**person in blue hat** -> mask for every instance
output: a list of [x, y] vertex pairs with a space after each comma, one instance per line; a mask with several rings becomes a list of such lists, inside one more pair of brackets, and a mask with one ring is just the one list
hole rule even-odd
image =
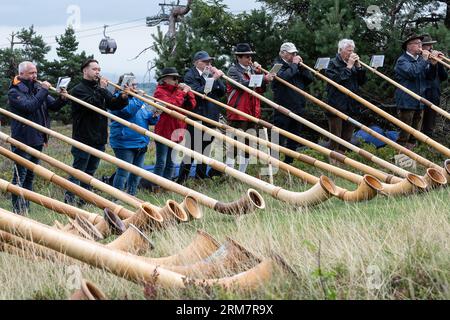
[[[198, 51], [193, 58], [193, 66], [186, 73], [184, 77], [184, 83], [189, 86], [192, 90], [204, 94], [207, 79], [212, 78], [214, 81], [211, 91], [206, 95], [211, 98], [217, 100], [224, 96], [226, 91], [225, 85], [220, 79], [224, 73], [211, 65], [215, 58], [211, 57], [206, 51]], [[188, 134], [186, 136], [185, 146], [204, 155], [209, 157], [211, 152], [211, 148], [214, 138], [198, 129], [196, 129], [192, 126], [188, 125]], [[193, 112], [207, 118], [219, 122], [220, 110], [217, 105], [202, 98], [196, 96], [197, 105]], [[189, 176], [193, 160], [188, 156], [183, 159], [180, 169], [180, 173], [177, 182], [181, 184], [185, 182]], [[207, 164], [199, 163], [196, 168], [196, 178], [202, 179], [206, 178], [210, 178], [223, 174], [212, 168], [207, 175]]]

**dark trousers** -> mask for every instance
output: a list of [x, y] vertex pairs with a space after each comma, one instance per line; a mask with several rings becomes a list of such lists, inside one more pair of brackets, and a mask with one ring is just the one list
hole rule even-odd
[[[417, 130], [421, 130], [424, 116], [424, 110], [420, 110], [398, 109], [398, 117], [401, 121]], [[405, 131], [401, 130], [399, 137], [398, 143], [404, 146], [407, 146], [407, 144], [415, 144], [416, 140], [413, 135]]]
[[423, 121], [422, 132], [426, 135], [430, 137], [433, 137], [434, 131], [436, 124], [436, 120], [437, 112], [432, 109], [428, 107], [424, 110], [424, 116]]
[[[100, 159], [94, 156], [75, 147], [72, 147], [71, 152], [74, 158], [73, 163], [73, 168], [81, 171], [91, 176], [94, 176], [100, 162]], [[76, 178], [71, 176], [68, 180], [73, 183], [82, 187], [88, 190], [91, 190], [91, 186], [85, 183], [81, 182]], [[74, 203], [75, 197], [73, 193], [69, 191], [65, 191], [65, 203]], [[99, 145], [94, 148], [103, 152], [105, 151], [105, 145]]]
[[[351, 123], [340, 118], [336, 116], [328, 116], [329, 126], [329, 131], [333, 134], [341, 138], [346, 141], [350, 142], [355, 128]], [[331, 140], [330, 143], [330, 149], [339, 152], [345, 152], [346, 148], [335, 141]]]
[[[436, 120], [437, 112], [430, 108], [426, 106], [424, 112], [422, 128], [422, 132], [429, 137], [433, 137], [436, 125]], [[425, 98], [438, 107], [440, 104], [440, 94], [439, 90], [435, 88], [431, 88], [426, 90], [425, 94]]]
[[[297, 136], [300, 136], [303, 129], [302, 124], [295, 120], [287, 116], [277, 113], [276, 113], [274, 117], [274, 125], [291, 133]], [[288, 138], [283, 135], [279, 135], [279, 145], [295, 151], [300, 145], [298, 142]], [[293, 158], [285, 155], [285, 163], [290, 164], [293, 162]]]
[[[13, 178], [11, 183], [18, 186], [28, 190], [33, 191], [33, 186], [34, 174], [32, 170], [29, 170], [15, 163], [13, 170]], [[29, 209], [30, 203], [22, 197], [12, 194], [12, 202], [13, 212], [22, 215], [26, 213]], [[19, 149], [13, 146], [11, 151], [23, 158], [28, 160], [35, 164], [39, 164], [39, 159], [38, 159]], [[43, 148], [43, 144], [38, 146], [33, 146], [31, 147], [41, 152]]]
[[[214, 138], [208, 134], [203, 132], [203, 131], [192, 126], [188, 125], [187, 129], [189, 134], [185, 136], [185, 146], [190, 149], [209, 157], [211, 152], [211, 148]], [[182, 161], [179, 175], [178, 180], [179, 184], [188, 179], [189, 175], [194, 159], [188, 156], [185, 156]], [[207, 165], [203, 163], [197, 163], [196, 170], [196, 177], [201, 179], [208, 178], [207, 171]], [[214, 175], [213, 172], [217, 172], [212, 168], [210, 174]]]
[[[256, 127], [257, 127], [256, 123], [247, 121], [229, 121], [229, 125], [235, 128], [251, 134], [257, 134], [249, 132], [247, 131], [251, 130], [256, 132]], [[232, 159], [236, 158], [237, 154], [237, 149], [233, 146], [229, 145], [227, 149], [227, 157], [228, 159]], [[249, 139], [245, 139], [244, 144], [250, 147], [250, 143]], [[248, 153], [245, 153], [245, 158], [249, 160], [250, 156]], [[240, 141], [242, 140], [238, 140], [238, 137], [234, 137], [235, 140]]]

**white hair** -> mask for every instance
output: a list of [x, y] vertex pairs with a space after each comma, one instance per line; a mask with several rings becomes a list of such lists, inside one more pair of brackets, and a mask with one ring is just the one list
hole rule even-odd
[[23, 74], [28, 68], [30, 65], [35, 66], [37, 66], [32, 62], [28, 61], [24, 61], [19, 64], [18, 69], [19, 74]]
[[355, 44], [353, 40], [347, 39], [343, 39], [339, 41], [338, 46], [338, 53], [339, 53], [346, 48], [346, 47], [351, 46], [354, 48], [355, 48]]

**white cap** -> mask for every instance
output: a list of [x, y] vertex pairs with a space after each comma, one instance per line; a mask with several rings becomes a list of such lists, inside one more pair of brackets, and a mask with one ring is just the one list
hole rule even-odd
[[282, 44], [280, 51], [285, 51], [289, 53], [297, 53], [298, 51], [296, 47], [293, 43], [287, 42]]

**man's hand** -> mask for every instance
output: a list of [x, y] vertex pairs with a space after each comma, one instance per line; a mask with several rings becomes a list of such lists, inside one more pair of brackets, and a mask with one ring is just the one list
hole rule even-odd
[[67, 96], [66, 96], [68, 93], [66, 89], [65, 88], [61, 88], [60, 91], [60, 96], [61, 100], [67, 101], [65, 100], [67, 100]]
[[191, 91], [191, 88], [187, 85], [183, 83], [181, 83], [180, 82], [179, 87], [183, 92], [187, 93]]
[[265, 80], [268, 82], [272, 82], [274, 79], [275, 75], [270, 73], [269, 73], [265, 75]]
[[102, 77], [100, 80], [100, 87], [104, 89], [106, 89], [108, 85], [108, 79]]
[[253, 64], [253, 66], [257, 72], [261, 72], [261, 65], [257, 62], [255, 61]]
[[436, 50], [432, 50], [431, 53], [432, 56], [439, 59], [443, 59], [441, 58], [445, 55], [441, 52]]
[[49, 90], [50, 86], [51, 88], [52, 86], [49, 82], [45, 81], [41, 82], [41, 87], [46, 90]]
[[422, 56], [425, 61], [428, 61], [430, 59], [431, 53], [430, 51], [426, 50], [422, 50]]
[[213, 75], [214, 80], [216, 80], [220, 78], [224, 75], [223, 71], [220, 70], [214, 67], [213, 68], [212, 66], [211, 71]]
[[301, 56], [297, 55], [298, 56], [294, 56], [293, 60], [293, 64], [300, 65], [298, 64], [303, 63], [303, 60]]
[[360, 62], [359, 64], [359, 59], [360, 59], [358, 55], [354, 53], [352, 53], [349, 58], [348, 61], [347, 66], [349, 69], [353, 68], [353, 66], [361, 67]]

